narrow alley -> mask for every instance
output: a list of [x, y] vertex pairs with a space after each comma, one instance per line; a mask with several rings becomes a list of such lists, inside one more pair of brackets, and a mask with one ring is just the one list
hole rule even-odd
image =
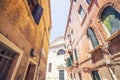
[[120, 80], [120, 22], [120, 0], [0, 0], [0, 80]]

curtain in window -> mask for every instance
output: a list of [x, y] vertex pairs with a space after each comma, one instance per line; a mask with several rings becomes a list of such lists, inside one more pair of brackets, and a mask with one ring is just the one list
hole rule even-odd
[[105, 9], [102, 14], [101, 18], [103, 23], [105, 26], [105, 27], [109, 32], [111, 34], [118, 30], [120, 30], [120, 13], [115, 10], [114, 8], [109, 6], [110, 7], [105, 8]]
[[39, 24], [40, 19], [43, 12], [43, 8], [41, 6], [37, 5], [36, 6], [36, 7], [32, 13], [33, 15], [33, 17], [36, 23]]
[[95, 46], [99, 45], [99, 43], [93, 30], [91, 29], [93, 28], [89, 28], [87, 32], [87, 34], [90, 39], [92, 43], [93, 47], [97, 47]]

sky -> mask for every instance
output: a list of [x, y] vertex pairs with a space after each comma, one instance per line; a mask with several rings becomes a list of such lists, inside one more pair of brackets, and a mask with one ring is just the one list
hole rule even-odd
[[50, 0], [51, 6], [51, 13], [52, 23], [52, 27], [50, 35], [50, 42], [51, 42], [56, 38], [60, 36], [64, 36], [65, 31], [67, 22], [68, 16], [70, 5], [70, 0]]

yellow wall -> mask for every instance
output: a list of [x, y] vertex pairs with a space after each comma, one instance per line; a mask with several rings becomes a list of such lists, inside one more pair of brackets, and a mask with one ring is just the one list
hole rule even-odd
[[[26, 64], [28, 63], [28, 60], [30, 56], [30, 51], [33, 47], [38, 55], [41, 54], [42, 39], [43, 39], [43, 47], [47, 55], [48, 51], [48, 49], [50, 33], [49, 31], [51, 27], [51, 18], [50, 5], [50, 1], [48, 0], [40, 0], [38, 1], [39, 3], [43, 8], [43, 13], [41, 17], [41, 19], [39, 25], [37, 25], [34, 21], [32, 16], [28, 5], [27, 0], [0, 0], [0, 32], [3, 35], [9, 40], [12, 42], [22, 50], [23, 50], [24, 53], [22, 59], [17, 75], [21, 75], [21, 79], [22, 79], [26, 68]], [[43, 33], [44, 35], [44, 39], [43, 38]], [[46, 63], [45, 64], [46, 66]]]

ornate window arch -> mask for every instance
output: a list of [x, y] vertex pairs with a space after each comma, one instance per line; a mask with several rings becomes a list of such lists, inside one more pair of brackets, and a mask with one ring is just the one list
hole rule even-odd
[[112, 34], [116, 31], [120, 30], [120, 13], [114, 8], [112, 7], [114, 6], [107, 6], [103, 11], [101, 14], [101, 20], [103, 24], [109, 33]]

